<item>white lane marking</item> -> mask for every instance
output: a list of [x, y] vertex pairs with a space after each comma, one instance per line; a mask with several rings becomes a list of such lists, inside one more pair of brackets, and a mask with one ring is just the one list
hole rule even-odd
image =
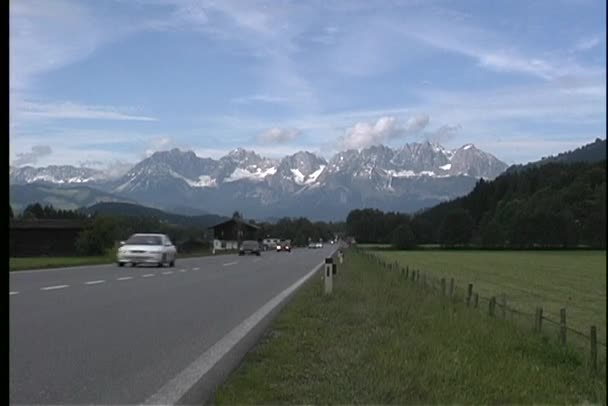
[[142, 277], [152, 277], [156, 275], [154, 274], [146, 274], [142, 275]]
[[192, 270], [197, 271], [201, 268], [196, 267], [194, 268], [192, 268]]
[[92, 285], [96, 284], [105, 283], [105, 280], [97, 280], [93, 281], [88, 281], [84, 283], [87, 285]]
[[234, 262], [224, 263], [223, 266], [229, 266], [233, 265], [238, 264], [238, 261], [236, 261]]
[[70, 286], [68, 285], [54, 285], [56, 286], [51, 286], [42, 288], [39, 290], [45, 290], [43, 291], [50, 290], [60, 289], [65, 288]]
[[116, 279], [121, 281], [124, 280], [129, 280], [134, 278], [132, 277], [120, 277], [118, 278]]
[[183, 273], [188, 271], [185, 269], [181, 269], [178, 271]]
[[265, 317], [291, 294], [318, 271], [324, 262], [321, 262], [305, 275], [289, 287], [280, 293], [260, 308], [217, 342], [178, 375], [162, 386], [160, 390], [145, 401], [145, 404], [165, 404], [174, 405], [183, 397], [186, 392], [205, 376], [223, 357]]
[[9, 295], [15, 295], [19, 293], [20, 292], [14, 291], [9, 291]]
[[162, 274], [167, 275], [171, 274], [174, 272], [172, 271], [164, 271], [166, 272], [162, 272]]

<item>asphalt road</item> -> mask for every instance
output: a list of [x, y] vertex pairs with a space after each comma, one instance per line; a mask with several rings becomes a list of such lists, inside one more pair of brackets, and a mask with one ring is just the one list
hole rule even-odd
[[186, 368], [197, 358], [270, 300], [308, 273], [334, 251], [335, 246], [327, 245], [322, 249], [295, 249], [290, 253], [264, 252], [261, 257], [229, 255], [178, 259], [175, 268], [131, 267], [118, 268], [114, 265], [105, 265], [37, 271], [10, 272], [10, 375], [9, 380], [11, 404], [141, 404]]

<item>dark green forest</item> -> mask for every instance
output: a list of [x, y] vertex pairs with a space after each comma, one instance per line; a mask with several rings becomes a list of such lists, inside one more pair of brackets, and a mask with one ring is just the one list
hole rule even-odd
[[395, 231], [398, 227], [410, 227], [415, 244], [440, 244], [447, 247], [470, 246], [494, 248], [570, 248], [581, 246], [606, 248], [606, 160], [594, 163], [549, 163], [503, 174], [492, 181], [479, 180], [472, 192], [465, 196], [438, 205], [412, 216], [396, 213], [383, 213], [374, 209], [354, 210], [347, 217], [347, 232], [359, 242], [397, 244], [400, 237]]

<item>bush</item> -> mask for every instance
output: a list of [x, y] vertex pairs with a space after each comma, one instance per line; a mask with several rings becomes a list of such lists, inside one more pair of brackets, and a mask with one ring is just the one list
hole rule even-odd
[[112, 248], [118, 234], [118, 225], [116, 219], [105, 217], [97, 217], [94, 221], [92, 225], [81, 232], [76, 242], [76, 251], [81, 255], [104, 255], [108, 249]]

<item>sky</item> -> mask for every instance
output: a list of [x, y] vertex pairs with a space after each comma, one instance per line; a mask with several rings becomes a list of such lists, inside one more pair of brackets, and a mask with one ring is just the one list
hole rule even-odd
[[602, 0], [494, 1], [376, 0], [238, 1], [224, 0], [22, 0], [10, 2], [10, 159], [13, 166], [63, 164], [114, 169], [133, 164], [157, 151], [177, 148], [193, 150], [200, 156], [218, 158], [237, 147], [251, 149], [275, 159], [304, 149], [328, 158], [340, 150], [383, 144], [393, 147], [428, 140], [452, 149], [471, 143], [510, 164], [528, 162], [577, 147], [606, 136], [606, 2]]

